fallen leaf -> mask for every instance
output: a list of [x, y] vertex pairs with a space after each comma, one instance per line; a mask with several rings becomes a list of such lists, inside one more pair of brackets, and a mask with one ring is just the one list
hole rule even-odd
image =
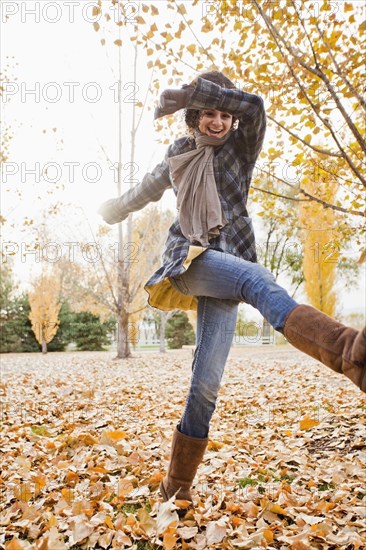
[[303, 430], [309, 430], [314, 427], [319, 425], [319, 421], [314, 419], [307, 416], [305, 416], [299, 423], [300, 429]]
[[157, 535], [163, 533], [169, 526], [174, 525], [178, 523], [179, 519], [174, 502], [174, 496], [166, 502], [160, 504], [158, 511], [156, 522], [156, 531]]
[[207, 544], [211, 545], [214, 544], [220, 543], [225, 536], [226, 532], [226, 526], [222, 518], [219, 520], [214, 522], [210, 522], [207, 524], [206, 533]]

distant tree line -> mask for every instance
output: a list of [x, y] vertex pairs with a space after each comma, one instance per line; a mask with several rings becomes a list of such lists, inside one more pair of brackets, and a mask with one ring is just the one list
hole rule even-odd
[[[37, 340], [30, 317], [31, 311], [31, 306], [28, 292], [19, 292], [13, 280], [11, 264], [2, 263], [0, 271], [0, 353], [38, 352], [42, 350], [42, 346]], [[101, 316], [87, 311], [74, 312], [68, 300], [62, 299], [58, 314], [58, 327], [56, 333], [47, 344], [47, 351], [66, 351], [68, 344], [74, 344], [77, 350], [84, 351], [103, 351], [116, 340], [116, 318], [112, 316], [102, 320]], [[165, 329], [165, 335], [169, 349], [176, 349], [195, 342], [195, 334], [185, 312], [175, 312], [167, 322]]]

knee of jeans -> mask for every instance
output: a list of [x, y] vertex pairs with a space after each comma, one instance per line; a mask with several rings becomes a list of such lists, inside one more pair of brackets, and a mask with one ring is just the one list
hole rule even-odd
[[209, 384], [202, 382], [198, 383], [200, 384], [195, 384], [192, 388], [192, 392], [195, 396], [198, 401], [208, 403], [215, 405], [217, 398], [219, 387], [215, 384]]
[[276, 281], [272, 273], [262, 266], [257, 266], [258, 268], [256, 273], [250, 278], [244, 277], [241, 283], [241, 290], [242, 298], [246, 299], [250, 297], [260, 296], [264, 292], [268, 292]]

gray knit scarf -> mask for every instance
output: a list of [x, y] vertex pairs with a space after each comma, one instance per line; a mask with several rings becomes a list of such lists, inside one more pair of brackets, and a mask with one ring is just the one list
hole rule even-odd
[[219, 235], [219, 230], [228, 223], [223, 212], [217, 190], [214, 174], [213, 162], [214, 154], [214, 148], [223, 145], [230, 136], [231, 131], [222, 138], [215, 138], [196, 131], [195, 138], [197, 149], [169, 158], [169, 163], [172, 179], [177, 189], [177, 206], [179, 213], [179, 222], [183, 235], [193, 244], [197, 244], [205, 247], [209, 246], [209, 239]]

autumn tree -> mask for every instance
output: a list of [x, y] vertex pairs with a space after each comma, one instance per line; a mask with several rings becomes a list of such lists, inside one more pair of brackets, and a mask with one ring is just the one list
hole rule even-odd
[[[114, 47], [118, 46], [118, 140], [117, 185], [116, 194], [119, 196], [126, 191], [126, 179], [122, 171], [126, 166], [130, 171], [129, 183], [129, 189], [136, 183], [134, 176], [137, 165], [135, 161], [136, 137], [148, 97], [151, 91], [149, 86], [143, 102], [136, 99], [135, 94], [138, 89], [137, 82], [137, 63], [139, 48], [141, 41], [139, 22], [135, 17], [136, 14], [131, 12], [136, 4], [128, 4], [116, 1], [112, 2], [113, 8], [118, 14], [118, 18], [114, 18], [116, 25], [111, 34]], [[118, 254], [115, 267], [117, 274], [117, 282], [112, 289], [113, 285], [109, 284], [109, 289], [113, 296], [113, 309], [116, 314], [118, 327], [117, 346], [117, 358], [127, 357], [131, 355], [130, 344], [136, 345], [138, 338], [138, 331], [137, 327], [143, 310], [146, 306], [146, 295], [140, 300], [139, 305], [135, 303], [139, 294], [136, 290], [137, 287], [141, 289], [140, 273], [136, 280], [133, 276], [133, 263], [126, 259], [125, 247], [132, 249], [136, 242], [134, 235], [136, 231], [132, 215], [130, 214], [125, 225], [118, 224]], [[129, 84], [133, 87], [132, 94], [132, 99], [124, 100], [122, 83], [125, 72], [124, 55], [126, 55], [126, 42], [132, 50], [133, 61], [132, 80]], [[100, 34], [104, 33], [100, 43], [105, 46], [111, 20], [109, 12], [99, 0], [94, 9], [94, 14], [100, 14], [104, 11], [106, 26], [102, 27], [98, 24], [94, 24], [94, 29]], [[129, 153], [125, 151], [122, 129], [126, 126], [126, 108], [131, 118], [130, 145]], [[150, 70], [150, 84], [154, 72]], [[110, 155], [103, 150], [110, 162]], [[141, 254], [139, 262], [144, 258]], [[127, 158], [128, 162], [122, 162]]]
[[[290, 201], [271, 195], [267, 195], [265, 201], [260, 202], [261, 209], [257, 215], [262, 219], [264, 236], [261, 241], [257, 243], [257, 250], [259, 262], [272, 272], [276, 280], [280, 277], [285, 275], [287, 277], [290, 294], [294, 296], [301, 285], [304, 279], [302, 268], [302, 253], [301, 238], [298, 223], [298, 208], [297, 203]], [[271, 190], [275, 192], [278, 188], [278, 185], [274, 185]], [[263, 178], [264, 185], [267, 178]]]
[[[359, 3], [311, 2], [299, 0], [282, 3], [255, 0], [247, 4], [227, 1], [202, 3], [197, 0], [181, 3], [171, 0], [166, 6], [175, 13], [161, 31], [156, 21], [161, 14], [156, 7], [148, 3], [141, 3], [141, 15], [138, 19], [142, 46], [151, 57], [150, 66], [157, 64], [162, 73], [171, 75], [168, 84], [175, 86], [181, 84], [199, 71], [212, 69], [223, 70], [241, 89], [262, 95], [266, 101], [269, 129], [266, 145], [256, 168], [253, 189], [262, 202], [272, 191], [262, 184], [264, 176], [269, 176], [271, 182], [279, 184], [279, 190], [275, 193], [296, 202], [316, 202], [324, 207], [343, 213], [340, 236], [343, 241], [352, 239], [358, 247], [363, 247], [364, 215], [362, 209], [366, 184], [363, 167], [366, 147], [363, 137], [366, 105], [362, 95], [365, 72], [363, 61], [366, 47], [361, 35], [366, 28], [362, 18], [362, 7]], [[320, 174], [323, 169], [338, 181], [338, 191], [331, 202], [310, 192], [306, 185], [308, 180], [321, 183]], [[158, 126], [163, 132], [169, 128], [169, 122], [163, 121]]]
[[33, 331], [37, 340], [41, 345], [43, 354], [47, 353], [47, 344], [53, 339], [57, 332], [59, 325], [59, 314], [61, 306], [59, 302], [59, 282], [55, 277], [47, 274], [42, 274], [33, 282], [33, 290], [29, 292], [30, 313], [29, 317], [31, 321]]
[[[111, 316], [117, 319], [120, 312], [119, 291], [119, 276], [116, 268], [118, 260], [123, 260], [125, 265], [129, 264], [129, 286], [122, 305], [127, 310], [124, 346], [137, 344], [139, 336], [138, 325], [147, 305], [147, 295], [143, 285], [159, 266], [161, 259], [161, 254], [167, 231], [173, 220], [172, 212], [162, 212], [156, 207], [148, 207], [137, 216], [134, 221], [131, 241], [125, 242], [122, 249], [112, 228], [104, 225], [100, 226], [96, 234], [92, 233], [93, 242], [88, 244], [89, 239], [85, 238], [85, 243], [80, 243], [82, 254], [70, 262], [66, 257], [54, 265], [60, 275], [61, 286], [60, 295], [72, 304], [72, 309], [76, 312], [88, 312], [101, 317], [102, 322], [107, 321]], [[117, 345], [119, 336], [117, 333]]]
[[[336, 310], [336, 295], [334, 289], [337, 263], [339, 255], [338, 221], [335, 211], [330, 209], [324, 210], [320, 203], [302, 203], [300, 214], [300, 218], [303, 228], [303, 267], [305, 279], [305, 291], [312, 305], [330, 316], [334, 317]], [[334, 180], [330, 181], [329, 175], [324, 172], [324, 180], [321, 186], [308, 183], [307, 187], [311, 193], [315, 193], [327, 201], [332, 201], [337, 191], [337, 184]]]
[[[356, 3], [347, 3], [291, 1], [283, 4], [255, 0], [245, 7], [245, 13], [232, 9], [229, 3], [223, 3], [223, 9], [216, 10], [210, 22], [218, 31], [232, 28], [238, 39], [236, 51], [225, 48], [222, 57], [222, 66], [231, 68], [230, 73], [246, 84], [247, 88], [261, 94], [269, 101], [267, 116], [276, 133], [271, 147], [267, 150], [269, 164], [276, 166], [272, 178], [283, 183], [283, 195], [288, 190], [296, 191], [297, 197], [346, 214], [349, 222], [353, 224], [352, 238], [362, 245], [360, 230], [364, 231], [362, 206], [366, 182], [363, 167], [366, 150], [364, 138], [366, 104], [362, 96], [365, 68], [362, 58], [365, 53], [365, 43], [362, 37], [365, 26], [362, 17], [362, 7]], [[321, 171], [325, 171], [338, 182], [338, 191], [330, 201], [310, 192], [306, 185], [310, 180], [321, 184]], [[261, 162], [258, 169], [260, 175], [269, 173], [268, 166]], [[350, 236], [349, 229], [344, 224], [344, 236]]]

